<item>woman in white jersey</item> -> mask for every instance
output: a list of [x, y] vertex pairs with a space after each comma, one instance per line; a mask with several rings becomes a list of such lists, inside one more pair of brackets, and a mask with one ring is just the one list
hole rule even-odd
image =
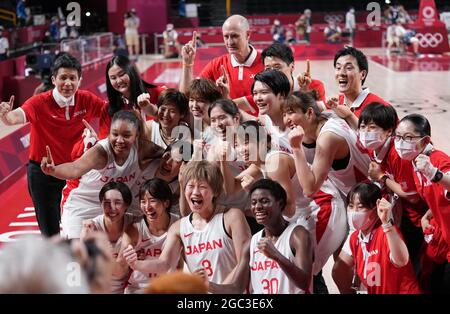
[[[141, 211], [145, 215], [140, 221], [136, 223], [127, 230], [127, 234], [133, 235], [137, 234], [138, 238], [130, 241], [136, 252], [138, 260], [148, 260], [157, 259], [160, 255], [167, 237], [167, 232], [169, 228], [179, 217], [170, 213], [173, 197], [171, 189], [165, 180], [154, 178], [147, 181], [141, 186], [139, 194]], [[145, 273], [137, 270], [133, 270], [129, 278], [125, 293], [143, 293], [146, 287], [150, 284], [152, 279], [158, 275], [158, 273]]]
[[213, 81], [205, 78], [199, 78], [192, 81], [186, 94], [189, 100], [189, 111], [184, 119], [190, 127], [194, 139], [202, 139], [206, 143], [210, 143], [211, 141], [212, 132], [210, 128], [210, 118], [208, 113], [208, 109], [211, 104], [222, 97], [221, 91]]
[[290, 129], [283, 123], [283, 118], [282, 105], [291, 90], [289, 80], [283, 72], [275, 70], [266, 70], [256, 75], [252, 87], [253, 98], [259, 109], [258, 121], [266, 128], [272, 139], [272, 149], [292, 153], [292, 149], [290, 147], [288, 136]]
[[313, 271], [315, 285], [314, 290], [315, 294], [321, 292], [317, 280], [322, 281], [320, 272], [331, 255], [338, 251], [347, 234], [347, 219], [344, 202], [339, 192], [329, 179], [325, 180], [318, 191], [312, 194], [306, 194], [300, 185], [298, 177], [301, 175], [296, 171], [295, 162], [293, 156], [285, 152], [278, 151], [268, 153], [265, 164], [268, 177], [280, 183], [287, 193], [287, 203], [283, 213], [286, 220], [302, 225], [309, 231], [314, 253]]
[[140, 121], [134, 112], [126, 111], [119, 111], [113, 117], [109, 136], [105, 139], [98, 141], [96, 145], [87, 151], [77, 160], [55, 166], [52, 159], [50, 147], [46, 156], [42, 159], [41, 168], [46, 174], [62, 179], [68, 180], [63, 191], [62, 210], [62, 234], [68, 238], [79, 238], [83, 220], [94, 218], [102, 213], [98, 198], [99, 192], [105, 183], [113, 181], [122, 182], [131, 187], [139, 173], [140, 162], [147, 158], [155, 157], [161, 154], [160, 148], [151, 142], [141, 148], [142, 155], [139, 157], [136, 143], [139, 137]]
[[[358, 145], [356, 133], [351, 129], [345, 121], [332, 114], [322, 114], [315, 101], [315, 92], [294, 92], [286, 101], [283, 106], [284, 118], [285, 123], [291, 130], [289, 137], [293, 151], [297, 172], [301, 174], [299, 180], [306, 194], [310, 195], [319, 190], [324, 180], [328, 177], [345, 196], [355, 184], [367, 179], [368, 168], [370, 159], [366, 151]], [[308, 165], [302, 143], [315, 145], [312, 167]]]
[[[224, 185], [226, 193], [230, 195], [234, 195], [245, 192], [247, 196], [250, 186], [257, 180], [266, 177], [265, 164], [266, 155], [270, 149], [271, 143], [271, 137], [267, 133], [264, 127], [254, 120], [242, 122], [238, 129], [236, 141], [237, 145], [236, 149], [238, 157], [244, 161], [245, 169], [236, 175], [229, 166], [229, 162], [225, 160], [220, 160], [220, 165], [221, 171], [224, 177], [225, 185]], [[248, 200], [243, 209], [250, 227], [253, 234], [262, 229], [261, 225], [257, 223], [250, 208]]]
[[[349, 126], [346, 121], [336, 117], [332, 114], [322, 114], [316, 104], [314, 94], [307, 92], [301, 92], [292, 94], [285, 102], [283, 108], [285, 115], [285, 122], [291, 130], [289, 136], [295, 162], [295, 166], [298, 180], [306, 195], [312, 195], [320, 189], [327, 178], [335, 185], [342, 194], [346, 195], [354, 185], [367, 179], [370, 160], [367, 151], [358, 144], [356, 134]], [[349, 257], [343, 252], [346, 256], [337, 258], [334, 266], [333, 275], [334, 279], [341, 291], [348, 292], [349, 282], [345, 278], [351, 278], [351, 269], [347, 268], [348, 262], [344, 259]], [[312, 166], [308, 164], [304, 148], [305, 144], [312, 148], [313, 156]]]
[[[194, 160], [200, 160], [204, 155], [206, 160], [219, 164], [221, 160], [225, 160], [233, 176], [237, 176], [240, 173], [245, 170], [245, 164], [242, 158], [238, 158], [236, 148], [237, 132], [240, 121], [240, 117], [239, 110], [234, 102], [229, 99], [219, 99], [209, 106], [209, 114], [211, 122], [211, 129], [212, 133], [209, 142], [206, 142], [202, 149], [198, 149], [202, 145], [197, 145], [198, 140], [194, 140]], [[242, 190], [230, 195], [227, 190], [217, 201], [218, 204], [227, 208], [234, 207], [244, 209], [247, 199], [247, 193]], [[199, 156], [198, 151], [202, 152], [203, 156]], [[222, 156], [225, 150], [227, 156]]]
[[129, 271], [129, 267], [123, 259], [121, 252], [123, 250], [122, 239], [125, 231], [133, 222], [133, 216], [126, 212], [131, 203], [132, 198], [130, 190], [126, 184], [121, 182], [109, 182], [102, 187], [99, 194], [100, 203], [103, 213], [95, 218], [83, 221], [83, 228], [80, 235], [80, 239], [83, 240], [94, 231], [99, 231], [105, 233], [112, 248], [112, 258], [113, 262], [112, 273], [112, 283], [110, 292], [118, 294], [123, 293], [127, 282]]
[[181, 182], [187, 201], [192, 213], [173, 224], [169, 229], [165, 246], [158, 260], [151, 260], [139, 261], [134, 248], [130, 246], [124, 251], [124, 256], [132, 269], [148, 273], [156, 272], [160, 273], [174, 269], [181, 255], [184, 259], [188, 269], [192, 272], [202, 269], [210, 281], [217, 283], [222, 283], [230, 280], [238, 263], [241, 259], [242, 245], [251, 238], [249, 228], [241, 210], [232, 208], [225, 212], [218, 212], [216, 202], [223, 189], [223, 180], [219, 167], [206, 161], [190, 161], [183, 170]]
[[150, 120], [146, 122], [146, 132], [152, 142], [165, 149], [168, 145], [181, 138], [190, 134], [186, 125], [182, 120], [187, 114], [189, 109], [188, 104], [188, 100], [184, 94], [173, 88], [168, 88], [158, 97], [157, 108], [158, 108], [156, 116], [157, 120]]
[[253, 236], [249, 245], [244, 246], [242, 259], [233, 278], [232, 284], [226, 285], [209, 284], [209, 290], [213, 293], [242, 293], [250, 282], [249, 292], [255, 294], [299, 294], [309, 291], [312, 274], [313, 251], [309, 233], [304, 227], [294, 223], [290, 224], [283, 217], [282, 213], [287, 203], [287, 194], [281, 185], [269, 179], [262, 179], [257, 181], [250, 187], [251, 201], [251, 208], [259, 224], [265, 228]]

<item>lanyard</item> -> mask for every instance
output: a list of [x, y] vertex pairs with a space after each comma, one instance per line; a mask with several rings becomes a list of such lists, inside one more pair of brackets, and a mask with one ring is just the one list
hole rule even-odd
[[[363, 271], [363, 276], [366, 281], [367, 275], [367, 268], [369, 256], [369, 252], [367, 249], [365, 240], [360, 238], [361, 247], [363, 255], [364, 264]], [[370, 230], [369, 241], [366, 242], [370, 242], [372, 240], [373, 234]], [[361, 237], [361, 230], [359, 234]]]

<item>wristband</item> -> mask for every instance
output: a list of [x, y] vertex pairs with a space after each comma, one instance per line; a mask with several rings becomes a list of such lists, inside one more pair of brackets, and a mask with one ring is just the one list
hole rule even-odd
[[193, 65], [193, 63], [189, 64], [185, 63], [183, 63], [183, 66], [186, 67], [192, 67]]
[[431, 182], [436, 183], [440, 181], [441, 179], [442, 181], [443, 176], [443, 172], [439, 170], [437, 170], [436, 174], [434, 176], [431, 180]]
[[383, 174], [378, 181], [381, 183], [386, 184], [386, 180], [390, 177], [386, 174]]
[[392, 220], [390, 220], [386, 223], [382, 224], [382, 227], [384, 232], [388, 232], [392, 230], [393, 228]]

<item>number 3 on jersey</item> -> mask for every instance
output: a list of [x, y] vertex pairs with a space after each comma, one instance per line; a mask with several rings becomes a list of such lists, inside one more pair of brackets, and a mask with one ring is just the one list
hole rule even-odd
[[210, 277], [213, 275], [213, 271], [211, 263], [208, 259], [206, 259], [202, 261], [201, 264], [204, 270], [207, 271], [207, 276]]
[[279, 282], [277, 278], [272, 278], [270, 279], [264, 279], [261, 281], [262, 287], [264, 291], [265, 294], [278, 294]]

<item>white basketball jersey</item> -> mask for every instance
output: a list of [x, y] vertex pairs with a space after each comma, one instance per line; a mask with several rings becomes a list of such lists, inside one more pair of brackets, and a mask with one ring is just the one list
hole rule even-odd
[[[123, 277], [119, 278], [113, 276], [112, 280], [112, 284], [111, 293], [118, 294], [123, 293], [128, 279], [128, 274]], [[106, 228], [104, 222], [104, 215], [102, 214], [92, 219], [93, 222], [97, 230], [106, 233]], [[115, 242], [110, 242], [112, 247], [112, 251], [114, 259], [118, 257], [121, 247], [122, 236]], [[129, 224], [133, 223], [133, 217], [130, 213], [125, 213], [124, 218], [124, 230]]]
[[191, 222], [192, 217], [192, 213], [181, 219], [180, 226], [180, 235], [184, 249], [184, 256], [188, 269], [192, 272], [199, 268], [204, 268], [208, 277], [209, 281], [219, 284], [227, 277], [237, 264], [235, 249], [231, 237], [226, 233], [224, 223], [224, 213], [215, 214], [211, 221], [207, 224], [203, 230], [198, 230], [194, 228]]
[[281, 131], [281, 129], [273, 124], [273, 122], [268, 115], [260, 115], [259, 118], [264, 125], [267, 132], [271, 137], [271, 147], [273, 150], [286, 152], [291, 154], [293, 153], [291, 145], [290, 145], [288, 136], [291, 129], [287, 128], [286, 127], [285, 131]]
[[357, 137], [355, 132], [348, 125], [345, 120], [332, 116], [325, 123], [320, 131], [319, 136], [326, 132], [331, 132], [344, 138], [349, 146], [350, 154], [350, 159], [346, 168], [345, 169], [337, 170], [330, 169], [328, 176], [329, 178], [343, 194], [347, 195], [353, 186], [359, 182], [366, 180], [370, 161], [369, 155], [357, 147]]
[[154, 120], [153, 120], [149, 123], [151, 123], [151, 141], [157, 145], [165, 149], [166, 149], [168, 145], [166, 144], [161, 135], [160, 128], [160, 126], [158, 122]]
[[[332, 182], [328, 178], [324, 181], [319, 191], [314, 194], [311, 198], [305, 196], [302, 187], [299, 182], [297, 174], [291, 177], [291, 188], [294, 194], [294, 200], [295, 211], [292, 217], [283, 216], [285, 220], [303, 226], [310, 234], [312, 246], [313, 244], [315, 258], [312, 271], [315, 276], [323, 267], [331, 254], [340, 246], [346, 235], [347, 229], [346, 211], [344, 203], [339, 192]], [[275, 152], [279, 154], [287, 154], [282, 152]]]
[[[107, 183], [112, 181], [125, 183], [128, 187], [132, 187], [139, 173], [138, 154], [135, 144], [131, 149], [128, 157], [123, 165], [119, 165], [115, 162], [114, 155], [110, 146], [108, 139], [99, 140], [97, 145], [100, 145], [107, 152], [107, 162], [105, 167], [100, 170], [91, 170], [85, 174], [80, 178], [72, 180], [68, 180], [63, 190], [63, 198], [61, 203], [61, 207], [64, 215], [70, 220], [70, 216], [75, 216], [82, 219], [90, 219], [102, 214], [99, 198], [99, 193], [102, 187]], [[66, 220], [66, 226], [70, 227], [70, 221]]]
[[[135, 250], [138, 256], [138, 260], [148, 260], [157, 259], [160, 255], [167, 237], [167, 231], [163, 234], [159, 236], [156, 236], [151, 233], [145, 219], [145, 217], [135, 224], [139, 233], [139, 241], [135, 248]], [[139, 271], [133, 270], [128, 280], [128, 284], [125, 293], [143, 293], [143, 291], [153, 279], [159, 275], [155, 273], [146, 274]], [[170, 214], [170, 220], [169, 227], [179, 218], [173, 214]]]
[[[306, 292], [296, 286], [294, 282], [290, 280], [288, 276], [281, 268], [277, 262], [272, 259], [267, 257], [257, 249], [257, 244], [263, 237], [264, 229], [252, 236], [250, 250], [250, 293], [255, 294], [303, 294]], [[290, 238], [293, 231], [297, 224], [293, 223], [287, 226], [287, 227], [279, 237], [274, 245], [277, 250], [285, 257], [294, 263], [295, 259], [294, 255], [290, 246]]]

